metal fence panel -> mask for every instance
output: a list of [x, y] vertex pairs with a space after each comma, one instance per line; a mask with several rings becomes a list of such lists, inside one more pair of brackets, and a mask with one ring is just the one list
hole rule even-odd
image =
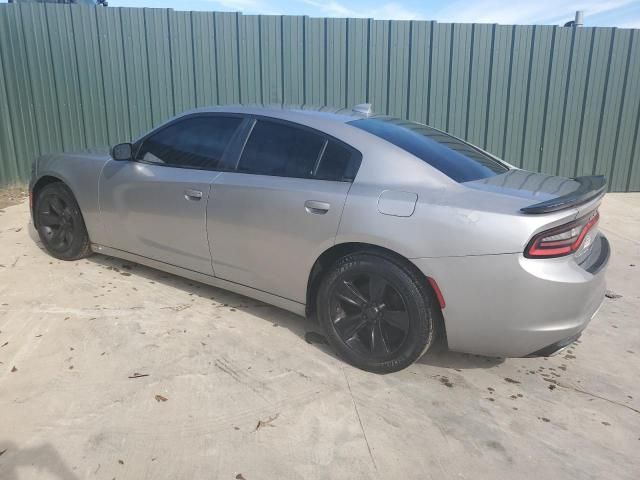
[[[639, 136], [640, 132], [640, 32], [636, 29], [633, 33], [633, 42], [629, 53], [630, 61], [629, 70], [627, 76], [629, 84], [626, 90], [626, 100], [624, 104], [624, 111], [618, 132], [618, 145], [620, 149], [613, 157], [616, 162], [616, 166], [611, 177], [620, 182], [620, 190], [640, 191], [640, 144]], [[623, 182], [627, 183], [622, 187]]]
[[286, 104], [304, 104], [304, 49], [300, 47], [304, 44], [304, 17], [295, 17], [281, 17], [282, 21], [282, 66], [283, 88], [283, 102]]
[[472, 40], [473, 26], [469, 24], [454, 25], [453, 34], [453, 42], [456, 46], [451, 53], [451, 74], [447, 91], [448, 105], [447, 124], [444, 129], [456, 136], [463, 137], [467, 136], [467, 114], [469, 107], [470, 65], [470, 61], [472, 48]]
[[348, 31], [347, 40], [347, 66], [346, 105], [352, 106], [366, 102], [367, 95], [368, 73], [368, 41], [370, 21], [366, 19], [348, 19], [347, 27]]
[[172, 71], [172, 63], [171, 46], [169, 30], [169, 16], [172, 11], [161, 9], [144, 9], [144, 29], [147, 48], [147, 56], [148, 80], [151, 93], [150, 97], [151, 121], [155, 125], [174, 115], [174, 89]]
[[523, 163], [522, 153], [524, 146], [524, 134], [526, 127], [526, 118], [529, 106], [528, 101], [531, 89], [531, 73], [530, 69], [533, 52], [532, 48], [535, 37], [535, 27], [527, 26], [523, 27], [513, 27], [513, 33], [509, 76], [507, 82], [507, 104], [504, 122], [502, 145], [503, 158], [509, 158], [514, 165], [522, 167]]
[[[65, 125], [60, 120], [60, 133], [63, 150], [72, 151], [86, 148], [86, 142], [85, 125], [82, 117], [81, 102], [81, 96], [74, 33], [71, 26], [71, 9], [59, 9], [53, 4], [46, 4], [45, 11], [49, 31], [48, 40], [50, 46], [53, 83], [50, 88], [50, 93], [57, 105], [60, 119], [65, 119]], [[65, 128], [67, 125], [73, 128]]]
[[408, 90], [408, 118], [415, 121], [427, 122], [427, 115], [429, 110], [431, 79], [432, 41], [433, 22], [412, 22], [410, 65], [410, 70]]
[[233, 13], [224, 13], [216, 12], [214, 15], [215, 27], [214, 32], [215, 36], [214, 45], [214, 50], [216, 57], [216, 70], [218, 73], [218, 104], [234, 104], [240, 102], [240, 90], [238, 56], [239, 14]]
[[29, 168], [29, 162], [42, 152], [39, 147], [39, 137], [35, 119], [31, 81], [26, 58], [26, 48], [23, 41], [24, 36], [19, 9], [0, 9], [0, 60], [3, 71], [4, 96], [0, 96], [1, 111], [7, 112], [7, 126], [1, 129], [6, 136], [2, 143], [1, 171], [0, 184], [26, 178]]
[[327, 18], [325, 22], [325, 73], [326, 77], [325, 98], [325, 103], [329, 105], [340, 107], [345, 106], [346, 94], [346, 79], [347, 63], [346, 37], [347, 23], [346, 19], [332, 18]]
[[0, 56], [0, 98], [5, 100], [0, 102], [0, 159], [5, 159], [8, 161], [0, 161], [0, 176], [3, 178], [9, 178], [13, 175], [17, 174], [15, 161], [9, 162], [9, 159], [14, 160], [15, 154], [15, 147], [13, 141], [13, 129], [11, 119], [11, 115], [7, 101], [7, 91], [4, 79], [4, 69], [2, 59]]
[[44, 153], [106, 146], [132, 139], [181, 111], [200, 106], [241, 103], [274, 103], [320, 105], [348, 108], [358, 103], [371, 102], [377, 112], [424, 122], [466, 139], [523, 168], [568, 176], [606, 174], [612, 191], [639, 191], [640, 187], [640, 33], [631, 29], [471, 24], [442, 24], [436, 22], [242, 15], [238, 13], [204, 12], [179, 12], [165, 9], [97, 8], [73, 5], [1, 4], [0, 9], [0, 184], [27, 180], [32, 159]]
[[305, 18], [305, 41], [304, 45], [305, 65], [305, 103], [313, 105], [321, 105], [326, 103], [326, 45], [325, 41], [326, 35], [325, 23], [324, 19], [314, 18]]
[[98, 28], [98, 38], [100, 62], [102, 66], [102, 72], [106, 113], [106, 126], [109, 144], [125, 141], [130, 137], [130, 119], [126, 77], [121, 17], [119, 9], [100, 8], [95, 10]]
[[105, 145], [109, 143], [107, 124], [104, 83], [103, 82], [103, 66], [100, 56], [98, 29], [96, 18], [91, 9], [71, 9], [72, 27], [77, 67], [79, 89], [76, 93], [80, 98], [80, 105], [84, 129], [85, 143], [86, 147]]
[[[63, 150], [61, 130], [68, 127], [61, 122], [71, 120], [61, 116], [58, 106], [57, 97], [59, 93], [56, 86], [53, 68], [53, 58], [50, 44], [47, 11], [52, 11], [44, 6], [34, 4], [21, 7], [23, 31], [23, 40], [26, 52], [27, 75], [31, 82], [31, 94], [27, 101], [34, 106], [35, 122], [38, 135], [38, 145], [41, 152], [55, 152]], [[69, 122], [68, 128], [79, 128]], [[19, 83], [24, 79], [18, 79]]]
[[590, 172], [584, 168], [577, 173], [582, 174], [604, 171], [609, 178], [610, 185], [615, 189], [619, 189], [619, 176], [613, 177], [615, 150], [617, 135], [620, 127], [618, 123], [620, 119], [625, 100], [626, 87], [628, 83], [629, 45], [632, 38], [633, 30], [612, 30], [611, 34], [613, 38], [607, 74], [600, 101], [600, 122], [595, 136], [593, 150], [583, 148], [584, 153], [592, 157]]

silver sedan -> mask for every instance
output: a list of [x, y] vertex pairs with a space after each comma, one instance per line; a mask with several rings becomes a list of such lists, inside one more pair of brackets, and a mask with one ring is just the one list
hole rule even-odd
[[302, 315], [316, 315], [336, 353], [353, 365], [374, 372], [396, 372], [417, 360], [440, 338], [453, 350], [492, 356], [551, 355], [575, 341], [602, 303], [610, 245], [597, 228], [598, 208], [605, 191], [604, 177], [565, 178], [520, 170], [470, 144], [426, 125], [371, 114], [368, 104], [349, 110], [236, 106], [193, 110], [172, 119], [134, 142], [116, 145], [109, 154], [80, 153], [43, 156], [34, 163], [30, 188], [34, 224], [46, 249], [57, 258], [74, 261], [95, 252], [119, 257], [252, 297]]

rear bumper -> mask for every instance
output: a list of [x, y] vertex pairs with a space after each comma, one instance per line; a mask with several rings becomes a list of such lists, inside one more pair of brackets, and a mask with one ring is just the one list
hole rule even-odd
[[443, 311], [448, 344], [451, 350], [490, 356], [521, 357], [536, 355], [548, 355], [563, 347], [563, 341], [572, 341], [583, 331], [602, 303], [605, 291], [605, 272], [609, 257], [609, 246], [605, 237], [599, 234], [596, 241], [600, 242], [594, 253], [598, 257], [579, 265], [573, 256], [548, 259], [527, 259], [521, 254], [515, 254], [419, 259], [412, 260], [423, 273], [436, 281], [447, 304]]

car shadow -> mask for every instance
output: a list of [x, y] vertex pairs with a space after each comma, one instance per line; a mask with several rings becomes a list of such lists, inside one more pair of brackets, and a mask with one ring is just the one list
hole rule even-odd
[[449, 350], [443, 345], [437, 345], [435, 349], [422, 357], [417, 363], [432, 366], [457, 369], [461, 370], [478, 369], [488, 369], [504, 363], [505, 359], [501, 357], [488, 357], [477, 355], [455, 352]]
[[[87, 259], [101, 266], [125, 275], [136, 275], [157, 283], [180, 289], [189, 294], [208, 300], [213, 300], [227, 307], [236, 309], [260, 318], [276, 326], [286, 328], [303, 340], [334, 358], [339, 359], [329, 345], [321, 327], [315, 317], [302, 317], [277, 307], [225, 290], [125, 260], [99, 254], [95, 254]], [[440, 340], [430, 351], [417, 362], [426, 365], [448, 368], [469, 369], [490, 368], [504, 362], [503, 358], [488, 357], [454, 352], [448, 350], [444, 341]]]
[[[239, 294], [205, 284], [126, 260], [96, 253], [86, 259], [93, 263], [126, 275], [135, 275], [154, 282], [180, 289], [191, 295], [210, 300], [214, 300], [224, 305], [256, 316], [279, 327], [287, 328], [301, 339], [335, 359], [340, 359], [330, 346], [315, 317], [302, 317], [282, 309]], [[449, 351], [444, 340], [440, 339], [427, 354], [420, 358], [416, 363], [446, 368], [468, 369], [489, 368], [504, 363], [504, 358], [486, 357]], [[32, 239], [41, 250], [47, 253], [31, 223], [29, 223], [29, 233]]]
[[[223, 306], [239, 310], [261, 318], [274, 326], [286, 328], [303, 340], [335, 358], [338, 358], [330, 348], [320, 326], [314, 317], [302, 317], [285, 310], [239, 294], [150, 267], [130, 261], [98, 253], [94, 253], [86, 260], [99, 266], [123, 275], [129, 276], [134, 275], [149, 281], [179, 289], [186, 293], [203, 299], [215, 301]], [[44, 254], [48, 254], [33, 225], [30, 221], [28, 225], [29, 236], [37, 246]]]
[[16, 480], [23, 478], [20, 472], [23, 468], [37, 469], [38, 477], [43, 476], [56, 479], [65, 480], [79, 480], [79, 477], [67, 465], [55, 447], [48, 443], [26, 448], [20, 448], [14, 443], [0, 440], [0, 475], [3, 480]]
[[181, 290], [189, 295], [195, 296], [205, 300], [214, 301], [223, 306], [241, 311], [260, 318], [276, 327], [286, 328], [301, 339], [325, 353], [337, 359], [337, 356], [329, 346], [320, 326], [314, 317], [302, 317], [291, 312], [239, 294], [192, 280], [126, 260], [100, 254], [94, 254], [86, 259], [99, 266], [123, 275], [140, 277], [146, 280]]

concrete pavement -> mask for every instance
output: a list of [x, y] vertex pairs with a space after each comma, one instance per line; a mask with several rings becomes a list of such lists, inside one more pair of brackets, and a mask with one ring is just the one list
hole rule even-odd
[[601, 227], [608, 235], [614, 251], [608, 277], [610, 291], [621, 297], [608, 298], [579, 342], [561, 355], [547, 359], [493, 359], [447, 352], [428, 355], [401, 373], [380, 376], [353, 369], [335, 357], [312, 322], [256, 301], [127, 262], [98, 255], [70, 264], [50, 258], [34, 240], [25, 203], [0, 211], [0, 479], [299, 479], [549, 478], [640, 479], [640, 194], [610, 194], [601, 209]]

